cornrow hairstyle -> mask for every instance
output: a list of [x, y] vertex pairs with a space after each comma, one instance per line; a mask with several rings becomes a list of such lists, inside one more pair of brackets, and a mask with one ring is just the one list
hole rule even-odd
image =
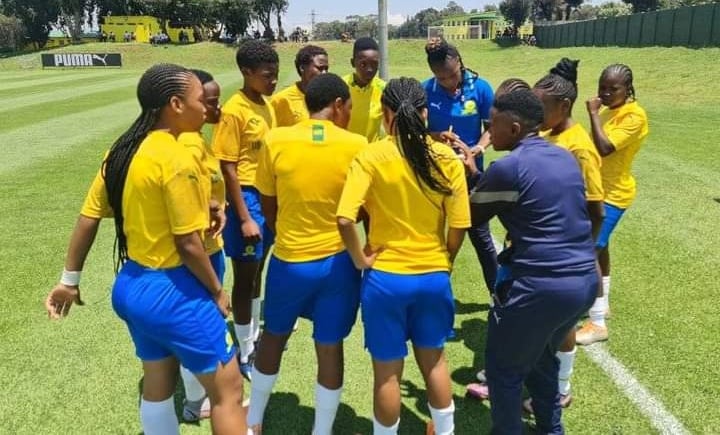
[[567, 58], [562, 58], [560, 62], [554, 67], [550, 71], [547, 75], [542, 78], [535, 84], [534, 88], [542, 90], [547, 94], [562, 99], [567, 98], [570, 102], [570, 110], [575, 102], [578, 94], [577, 83], [577, 68], [580, 60], [571, 60]]
[[122, 264], [128, 259], [127, 242], [123, 227], [124, 221], [122, 206], [123, 193], [130, 165], [140, 145], [160, 118], [161, 111], [170, 101], [171, 97], [184, 95], [188, 87], [192, 72], [180, 66], [171, 64], [158, 64], [148, 69], [141, 77], [137, 87], [137, 97], [141, 107], [141, 113], [126, 132], [121, 135], [113, 144], [103, 165], [103, 174], [110, 207], [113, 209], [116, 236], [115, 245], [116, 262], [115, 267], [117, 273]]
[[508, 112], [529, 131], [533, 132], [537, 132], [544, 119], [544, 111], [542, 102], [530, 89], [520, 89], [498, 96], [495, 100], [493, 106], [498, 112]]
[[495, 92], [495, 99], [501, 95], [512, 92], [516, 90], [523, 89], [529, 90], [530, 88], [529, 84], [523, 80], [518, 78], [510, 78], [503, 81], [498, 87]]
[[355, 58], [358, 53], [367, 50], [372, 50], [379, 51], [379, 47], [377, 42], [373, 38], [369, 37], [362, 37], [357, 39], [354, 43], [353, 48], [353, 58]]
[[314, 57], [321, 55], [328, 56], [327, 51], [323, 48], [318, 46], [312, 45], [308, 45], [301, 48], [296, 55], [295, 60], [295, 67], [298, 75], [301, 75], [301, 67], [307, 66], [313, 62]]
[[279, 58], [277, 52], [273, 49], [271, 45], [264, 41], [251, 39], [244, 42], [240, 45], [236, 53], [236, 62], [239, 69], [246, 68], [253, 70], [256, 69], [263, 63], [274, 64], [279, 64]]
[[327, 107], [339, 97], [344, 103], [350, 98], [349, 87], [342, 78], [335, 74], [331, 73], [327, 73], [318, 76], [312, 79], [305, 90], [305, 103], [310, 114], [316, 113]]
[[635, 89], [633, 83], [633, 75], [632, 71], [629, 66], [622, 64], [612, 64], [607, 67], [602, 71], [601, 75], [601, 79], [606, 77], [609, 75], [617, 75], [622, 77], [624, 84], [628, 90], [628, 95], [634, 102], [636, 99], [636, 94]]
[[208, 72], [203, 70], [197, 69], [191, 69], [190, 71], [197, 76], [197, 77], [200, 81], [203, 86], [207, 83], [214, 81], [214, 77]]
[[420, 113], [422, 109], [427, 108], [427, 99], [422, 85], [413, 78], [402, 77], [397, 79], [392, 79], [387, 83], [381, 98], [382, 105], [393, 111], [395, 116], [391, 130], [395, 132], [400, 152], [408, 162], [420, 184], [425, 184], [432, 190], [445, 195], [451, 195], [451, 190], [448, 185], [449, 181], [436, 161], [436, 156], [428, 144], [428, 135], [425, 122]]
[[464, 80], [465, 72], [467, 71], [471, 73], [475, 78], [479, 77], [479, 74], [465, 66], [459, 52], [455, 46], [440, 38], [434, 38], [429, 40], [425, 47], [425, 51], [427, 55], [427, 60], [428, 64], [431, 68], [444, 66], [447, 61], [451, 59], [457, 59], [460, 64], [461, 70], [461, 87]]

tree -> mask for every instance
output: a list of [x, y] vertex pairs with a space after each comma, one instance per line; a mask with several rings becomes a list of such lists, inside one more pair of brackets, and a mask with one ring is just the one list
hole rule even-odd
[[403, 24], [398, 27], [397, 36], [401, 38], [425, 38], [428, 33], [428, 27], [438, 24], [443, 18], [442, 14], [437, 10], [433, 8], [429, 8], [420, 11], [413, 16], [408, 18]]
[[252, 13], [251, 5], [248, 0], [216, 0], [210, 9], [210, 13], [209, 20], [219, 25], [214, 35], [216, 40], [223, 31], [231, 36], [236, 36], [245, 34], [249, 26]]
[[288, 0], [252, 0], [251, 2], [253, 14], [260, 22], [263, 26], [265, 30], [263, 36], [269, 39], [274, 39], [274, 33], [271, 27], [271, 19], [273, 14], [278, 13], [278, 24], [281, 26], [279, 15], [287, 10], [288, 4]]
[[444, 16], [461, 15], [465, 13], [465, 12], [462, 6], [458, 5], [455, 1], [450, 1], [446, 6], [441, 12], [442, 16]]
[[626, 3], [631, 5], [633, 13], [647, 12], [657, 10], [659, 7], [659, 0], [622, 0]]
[[577, 10], [583, 2], [585, 0], [565, 0], [565, 15], [564, 19], [568, 21], [573, 10]]
[[7, 50], [12, 51], [17, 51], [23, 46], [24, 29], [21, 21], [15, 17], [11, 16], [11, 17], [0, 15], [0, 53]]
[[49, 33], [52, 28], [52, 24], [57, 22], [60, 14], [60, 4], [58, 0], [3, 0], [0, 5], [2, 8], [1, 12], [5, 15], [12, 15], [21, 20], [26, 30], [29, 40], [35, 44], [37, 48], [43, 48], [47, 42]]
[[346, 31], [346, 23], [337, 20], [330, 22], [324, 22], [316, 23], [313, 31], [313, 35], [314, 39], [319, 40], [335, 40], [340, 39], [342, 33]]
[[581, 21], [582, 20], [587, 20], [596, 19], [598, 16], [599, 7], [589, 4], [583, 4], [578, 8], [573, 11], [571, 15], [572, 19]]
[[599, 6], [597, 16], [599, 18], [606, 18], [619, 16], [624, 15], [628, 15], [632, 13], [632, 7], [629, 5], [624, 3], [611, 1], [602, 4]]
[[60, 0], [60, 14], [59, 25], [66, 29], [72, 39], [76, 41], [80, 40], [83, 25], [86, 21], [86, 16], [88, 17], [92, 15], [93, 10], [95, 7], [95, 2], [91, 0]]
[[530, 13], [531, 4], [529, 0], [504, 0], [498, 4], [501, 13], [506, 20], [511, 23], [517, 28], [523, 25]]
[[561, 5], [562, 0], [534, 0], [532, 4], [532, 16], [536, 19], [547, 21], [562, 20], [563, 16], [563, 9]]
[[483, 8], [483, 12], [497, 12], [498, 10], [498, 9], [497, 5], [493, 4], [485, 4]]

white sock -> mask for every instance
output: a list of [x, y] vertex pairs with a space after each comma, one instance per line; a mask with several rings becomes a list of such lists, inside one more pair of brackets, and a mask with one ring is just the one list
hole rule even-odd
[[428, 402], [428, 406], [433, 422], [435, 431], [435, 435], [452, 435], [454, 432], [454, 402], [451, 402], [450, 406], [444, 409], [434, 409]]
[[184, 386], [186, 399], [191, 402], [196, 402], [202, 400], [206, 397], [206, 392], [204, 388], [193, 373], [183, 366], [180, 366], [180, 372]]
[[261, 302], [261, 298], [252, 298], [251, 312], [252, 324], [253, 329], [252, 332], [253, 341], [258, 341], [260, 334], [260, 330]]
[[254, 350], [254, 341], [252, 338], [252, 324], [242, 324], [234, 323], [234, 327], [239, 346], [240, 360], [243, 363], [247, 363], [249, 356]]
[[384, 426], [373, 416], [373, 435], [393, 435], [397, 434], [399, 426], [400, 419], [393, 425], [389, 427]]
[[315, 390], [315, 415], [313, 435], [332, 435], [332, 431], [333, 425], [340, 402], [342, 390], [342, 387], [335, 390], [331, 390], [326, 388], [321, 385], [316, 383]]
[[265, 375], [253, 367], [250, 399], [250, 403], [247, 418], [247, 423], [249, 427], [262, 424], [263, 416], [273, 388], [278, 376], [277, 374], [271, 375]]
[[605, 328], [606, 327], [605, 316], [609, 306], [610, 278], [610, 276], [603, 276], [602, 278], [603, 296], [596, 299], [589, 311], [589, 317], [592, 324]]
[[175, 413], [174, 402], [174, 397], [172, 397], [160, 402], [150, 402], [142, 398], [140, 408], [140, 417], [143, 430], [146, 435], [175, 435], [179, 434], [179, 424]]
[[556, 356], [559, 360], [559, 365], [558, 382], [560, 394], [565, 395], [570, 394], [570, 378], [573, 372], [574, 363], [576, 352], [576, 348], [573, 348], [573, 350], [569, 352], [564, 352], [560, 351], [556, 352]]
[[610, 283], [611, 281], [610, 276], [603, 276], [602, 279], [603, 294], [607, 304], [608, 309], [609, 307], [609, 303]]

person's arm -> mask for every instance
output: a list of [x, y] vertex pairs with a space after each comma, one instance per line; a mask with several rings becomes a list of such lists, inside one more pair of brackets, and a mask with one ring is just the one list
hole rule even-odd
[[182, 262], [203, 285], [217, 303], [220, 310], [224, 316], [228, 316], [229, 305], [227, 297], [209, 259], [200, 235], [197, 231], [188, 234], [178, 235], [174, 235], [174, 243]]
[[458, 228], [448, 227], [446, 247], [448, 251], [449, 255], [450, 263], [454, 264], [455, 259], [462, 246], [463, 242], [465, 238], [466, 228]]
[[60, 282], [51, 290], [46, 299], [45, 304], [48, 315], [52, 319], [58, 319], [67, 315], [73, 304], [85, 305], [80, 296], [79, 284], [81, 272], [88, 254], [94, 242], [100, 223], [101, 219], [80, 215], [77, 221], [69, 242], [64, 269]]
[[473, 156], [480, 154], [484, 154], [487, 149], [490, 145], [490, 135], [488, 130], [485, 130], [481, 136], [477, 144], [470, 149]]
[[235, 213], [241, 225], [242, 235], [248, 243], [253, 244], [257, 243], [261, 239], [260, 230], [258, 225], [251, 217], [243, 198], [242, 190], [237, 177], [237, 162], [220, 160], [221, 171], [225, 182], [228, 201], [229, 202], [230, 212]]
[[338, 229], [344, 244], [348, 253], [351, 257], [356, 268], [362, 270], [372, 267], [380, 251], [366, 253], [363, 247], [358, 234], [355, 221], [344, 217], [337, 217], [337, 223]]
[[263, 214], [265, 218], [266, 224], [269, 227], [273, 234], [277, 234], [276, 229], [276, 224], [278, 207], [277, 198], [276, 196], [267, 196], [261, 193], [261, 206]]
[[510, 155], [503, 158], [488, 167], [487, 171], [481, 173], [470, 197], [471, 216], [473, 227], [486, 223], [493, 217], [514, 206], [519, 198], [519, 193], [516, 183], [515, 161]]
[[[446, 248], [448, 252], [450, 263], [452, 265], [463, 243], [466, 230], [471, 224], [469, 203], [468, 198], [468, 187], [465, 176], [465, 172], [462, 164], [456, 160], [444, 162], [446, 175], [450, 183], [451, 193], [443, 198], [443, 207], [447, 224], [446, 243]], [[467, 157], [469, 151], [466, 145], [463, 151]]]
[[603, 201], [587, 201], [587, 208], [592, 228], [592, 236], [594, 241], [596, 241], [600, 231], [604, 217], [604, 208]]
[[594, 97], [586, 101], [586, 106], [590, 118], [592, 139], [599, 154], [603, 157], [607, 156], [615, 152], [615, 148], [608, 138], [603, 129], [603, 125], [599, 115], [599, 111], [601, 106], [601, 99], [598, 97]]

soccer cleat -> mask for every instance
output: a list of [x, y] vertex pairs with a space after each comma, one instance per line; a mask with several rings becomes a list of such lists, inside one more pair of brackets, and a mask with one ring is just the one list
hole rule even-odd
[[608, 339], [608, 328], [596, 325], [591, 322], [586, 322], [576, 333], [576, 343], [580, 345], [589, 345], [597, 342], [604, 341]]
[[[560, 396], [560, 406], [564, 409], [569, 407], [573, 399], [572, 394], [568, 393], [570, 394]], [[523, 409], [526, 413], [531, 414], [535, 414], [532, 405], [532, 400], [533, 399], [529, 398], [523, 401]]]
[[211, 408], [209, 399], [206, 397], [202, 400], [192, 402], [185, 399], [183, 403], [183, 408], [182, 417], [184, 421], [189, 423], [196, 422], [202, 419], [206, 419], [210, 417], [210, 412]]
[[252, 372], [254, 364], [255, 352], [248, 356], [248, 362], [243, 362], [242, 363], [239, 352], [236, 356], [241, 374], [247, 381], [252, 382]]
[[489, 398], [489, 389], [486, 383], [472, 383], [466, 386], [466, 396], [474, 398], [480, 400], [485, 400]]

